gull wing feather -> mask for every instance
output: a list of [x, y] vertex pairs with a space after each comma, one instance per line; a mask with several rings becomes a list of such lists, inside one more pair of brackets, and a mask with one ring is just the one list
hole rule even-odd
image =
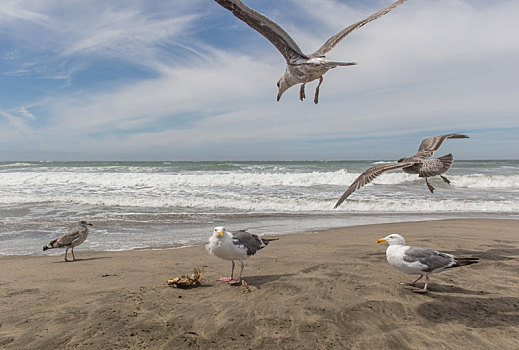
[[400, 0], [379, 11], [368, 17], [363, 20], [349, 26], [330, 38], [325, 42], [323, 46], [309, 56], [314, 57], [321, 57], [325, 55], [329, 52], [342, 40], [349, 34], [353, 31], [363, 26], [369, 22], [374, 20], [388, 13], [394, 8], [407, 1], [408, 0]]
[[439, 252], [435, 250], [427, 248], [421, 247], [409, 247], [405, 252], [403, 258], [404, 261], [412, 263], [414, 262], [418, 262], [426, 266], [420, 270], [427, 272], [433, 272], [437, 270], [446, 268], [452, 265], [456, 262], [454, 256], [450, 254], [446, 253]]
[[238, 245], [244, 246], [247, 250], [247, 255], [253, 255], [259, 250], [266, 246], [265, 245], [261, 238], [258, 235], [249, 233], [245, 230], [241, 230], [232, 232], [233, 240], [233, 244]]
[[80, 237], [80, 232], [81, 234], [82, 227], [78, 226], [61, 235], [55, 242], [53, 245], [56, 247], [63, 247], [71, 245], [74, 241]]
[[295, 42], [286, 31], [273, 21], [261, 14], [248, 7], [242, 2], [238, 0], [214, 0], [219, 4], [233, 13], [238, 18], [247, 24], [258, 32], [271, 42], [281, 53], [288, 62], [295, 60], [302, 57], [306, 58], [307, 56], [303, 54], [301, 50]]
[[341, 205], [344, 200], [352, 193], [356, 190], [367, 184], [377, 177], [383, 173], [387, 171], [411, 166], [417, 162], [396, 162], [398, 163], [393, 163], [378, 165], [374, 167], [370, 168], [360, 175], [349, 187], [344, 193], [335, 205], [334, 209]]
[[454, 133], [450, 133], [452, 134], [447, 134], [428, 138], [424, 139], [420, 145], [418, 150], [415, 156], [422, 158], [432, 157], [436, 151], [440, 148], [442, 144], [446, 139], [453, 138], [469, 138], [469, 136], [462, 134]]

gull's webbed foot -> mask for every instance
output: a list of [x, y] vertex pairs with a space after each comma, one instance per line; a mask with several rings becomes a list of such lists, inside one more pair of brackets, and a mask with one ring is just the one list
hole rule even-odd
[[413, 286], [413, 287], [417, 286], [417, 283], [413, 282], [399, 282], [399, 285], [406, 286]]
[[[412, 291], [416, 293], [426, 293], [427, 291], [428, 285], [430, 280], [428, 275], [426, 275], [426, 279], [425, 284], [423, 288], [424, 289], [413, 289]], [[417, 282], [416, 280], [415, 282]]]
[[450, 183], [450, 180], [449, 180], [445, 177], [441, 175], [440, 174], [441, 179], [446, 183], [450, 185], [451, 181]]
[[424, 289], [413, 289], [412, 291], [416, 293], [427, 293], [427, 289], [423, 288]]
[[236, 285], [241, 284], [241, 280], [240, 278], [236, 280], [231, 280], [229, 281], [229, 285]]
[[402, 282], [398, 283], [401, 285], [408, 286], [417, 286], [417, 282], [423, 278], [423, 275], [420, 275], [417, 279], [412, 282], [408, 283], [410, 282]]
[[232, 277], [220, 277], [219, 280], [225, 282], [230, 282], [232, 279]]

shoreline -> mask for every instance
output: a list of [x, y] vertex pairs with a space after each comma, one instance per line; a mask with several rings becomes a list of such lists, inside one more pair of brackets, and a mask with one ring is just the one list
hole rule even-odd
[[[481, 213], [465, 213], [465, 215], [459, 216], [450, 213], [408, 214], [404, 215], [392, 214], [372, 214], [373, 218], [380, 221], [373, 223], [354, 223], [345, 226], [343, 222], [333, 225], [322, 227], [310, 227], [291, 232], [282, 231], [279, 235], [272, 231], [266, 231], [278, 222], [285, 223], [278, 216], [265, 216], [273, 220], [268, 222], [258, 221], [258, 217], [250, 217], [252, 225], [248, 227], [249, 232], [269, 236], [282, 236], [303, 234], [352, 227], [360, 227], [369, 225], [411, 222], [433, 221], [454, 220], [470, 220], [474, 219], [493, 220], [519, 220], [519, 216], [506, 214], [500, 215], [493, 214], [485, 215], [481, 215]], [[104, 250], [88, 249], [88, 245], [96, 235], [95, 230], [99, 226], [95, 226], [86, 242], [77, 248], [76, 252], [119, 252], [139, 250], [159, 250], [164, 249], [168, 250], [191, 247], [202, 246], [208, 242], [202, 240], [191, 244], [165, 244], [158, 246], [138, 247], [127, 249], [108, 249]], [[59, 256], [64, 254], [64, 249], [48, 250], [44, 253], [39, 250], [32, 253], [8, 254], [0, 254], [0, 259], [8, 257], [19, 256]], [[225, 227], [231, 230], [245, 226], [237, 222]], [[40, 240], [38, 244], [44, 245], [48, 241]], [[323, 214], [323, 216], [316, 218], [321, 220], [329, 216]], [[345, 217], [340, 220], [356, 219], [355, 218]], [[286, 217], [297, 218], [297, 215], [289, 215]], [[207, 238], [208, 239], [211, 231], [208, 231]], [[256, 222], [260, 226], [254, 227]], [[59, 236], [59, 232], [55, 236]]]
[[[8, 349], [33, 348], [45, 349], [66, 348], [91, 349], [145, 348], [152, 349], [213, 349], [228, 348], [281, 349], [454, 348], [519, 348], [519, 275], [519, 235], [516, 219], [449, 219], [354, 226], [304, 233], [283, 235], [245, 263], [243, 277], [251, 290], [244, 293], [241, 287], [232, 287], [216, 279], [229, 273], [231, 263], [210, 256], [201, 245], [182, 249], [148, 249], [112, 252], [76, 252], [77, 262], [65, 263], [62, 256], [8, 256], [0, 258], [0, 301], [0, 347]], [[392, 268], [385, 260], [385, 245], [376, 244], [375, 240], [393, 232], [402, 234], [409, 244], [429, 247], [463, 256], [478, 255], [481, 263], [432, 275], [429, 294], [419, 295], [396, 283], [415, 279]], [[179, 289], [167, 286], [168, 278], [191, 273], [194, 267], [204, 267], [201, 288]]]

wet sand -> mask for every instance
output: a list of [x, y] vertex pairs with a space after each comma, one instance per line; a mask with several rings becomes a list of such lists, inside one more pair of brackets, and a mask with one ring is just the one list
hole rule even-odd
[[[75, 249], [77, 262], [65, 263], [62, 256], [16, 256], [0, 258], [0, 349], [175, 349], [183, 348], [220, 349], [514, 349], [519, 348], [519, 220], [455, 219], [436, 221], [397, 223], [349, 227], [303, 234], [282, 236], [246, 262], [244, 277], [250, 288], [249, 292], [216, 280], [230, 272], [230, 263], [208, 255], [203, 246], [178, 249], [113, 252], [83, 252], [80, 247]], [[385, 260], [385, 246], [374, 242], [390, 233], [401, 233], [410, 245], [426, 246], [461, 256], [478, 256], [480, 263], [432, 275], [429, 294], [414, 294], [410, 288], [398, 285], [400, 281], [410, 281], [415, 278], [395, 270]], [[169, 287], [166, 282], [169, 278], [192, 272], [193, 267], [205, 267], [202, 287], [186, 290]]]

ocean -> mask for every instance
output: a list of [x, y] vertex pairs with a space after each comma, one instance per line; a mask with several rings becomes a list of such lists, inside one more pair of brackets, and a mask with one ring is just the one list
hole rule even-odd
[[[75, 225], [78, 220], [85, 219], [93, 223], [88, 240], [75, 251], [178, 247], [205, 243], [216, 225], [230, 229], [247, 229], [255, 233], [281, 234], [305, 232], [334, 227], [391, 222], [466, 217], [519, 218], [519, 160], [457, 161], [446, 175], [452, 185], [447, 185], [438, 177], [429, 180], [436, 190], [433, 195], [427, 189], [424, 179], [398, 171], [387, 172], [353, 194], [336, 210], [333, 205], [355, 178], [368, 168], [384, 162], [370, 161], [191, 162], [0, 162], [0, 255], [41, 254], [43, 245]], [[60, 254], [59, 250], [44, 254]]]

